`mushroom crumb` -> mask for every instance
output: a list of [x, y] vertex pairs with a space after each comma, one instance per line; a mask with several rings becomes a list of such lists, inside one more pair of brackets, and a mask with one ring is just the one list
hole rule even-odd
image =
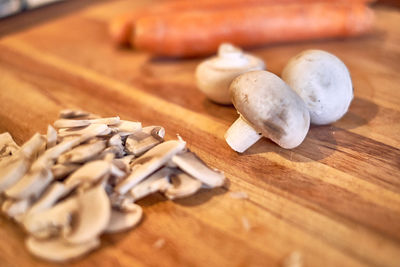
[[161, 238], [158, 239], [154, 242], [153, 247], [156, 249], [162, 249], [160, 248], [164, 247], [165, 243], [166, 243], [165, 239]]
[[282, 266], [285, 267], [302, 267], [303, 265], [303, 259], [302, 254], [298, 251], [292, 251], [283, 261]]
[[248, 199], [248, 194], [246, 192], [240, 191], [236, 191], [234, 192], [230, 192], [230, 194], [229, 194], [231, 198], [236, 199]]
[[250, 231], [252, 227], [248, 219], [246, 219], [248, 218], [244, 216], [241, 218], [243, 229], [244, 227], [244, 230], [248, 232], [249, 231]]
[[[0, 134], [0, 196], [2, 213], [21, 225], [28, 234], [25, 244], [28, 250], [35, 256], [49, 261], [62, 262], [78, 258], [86, 254], [100, 246], [100, 236], [104, 233], [114, 233], [129, 230], [139, 225], [143, 214], [142, 208], [134, 202], [155, 193], [161, 193], [168, 199], [183, 198], [194, 194], [201, 188], [212, 188], [222, 186], [226, 180], [223, 173], [209, 167], [192, 152], [188, 150], [183, 139], [164, 141], [165, 129], [159, 126], [142, 127], [141, 123], [122, 120], [118, 117], [101, 118], [100, 116], [79, 110], [66, 110], [60, 112], [60, 119], [47, 128], [47, 135], [36, 134], [21, 147], [17, 146], [9, 133]], [[165, 245], [165, 239], [159, 239], [152, 245], [159, 250]]]

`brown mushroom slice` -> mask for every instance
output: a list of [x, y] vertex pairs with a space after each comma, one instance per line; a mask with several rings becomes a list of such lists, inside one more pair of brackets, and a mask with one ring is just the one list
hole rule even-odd
[[75, 118], [83, 117], [91, 115], [90, 114], [90, 113], [85, 111], [79, 110], [64, 109], [59, 112], [59, 117], [62, 118], [68, 119]]
[[85, 192], [81, 195], [79, 195], [78, 199], [80, 207], [76, 220], [75, 225], [72, 230], [64, 239], [69, 243], [78, 244], [87, 242], [94, 239], [102, 233], [107, 226], [110, 220], [111, 208], [110, 202], [108, 196], [105, 191], [102, 185], [98, 185], [98, 186]]
[[[142, 164], [133, 169], [130, 175], [120, 183], [116, 186], [116, 191], [121, 194], [125, 194], [134, 186], [140, 182], [155, 171], [164, 165], [176, 154], [184, 150], [186, 145], [185, 141], [177, 140], [172, 140], [160, 144], [149, 150], [139, 158], [132, 162], [133, 165], [138, 164]], [[140, 163], [143, 162], [143, 164]]]
[[173, 185], [169, 182], [169, 178], [173, 171], [172, 169], [164, 167], [133, 187], [129, 192], [129, 193], [133, 198], [136, 201], [149, 195], [158, 191], [162, 192], [167, 190], [168, 188], [172, 186]]
[[82, 166], [79, 164], [57, 164], [53, 166], [52, 165], [51, 169], [53, 176], [55, 180], [59, 180], [64, 178]]
[[181, 169], [195, 178], [198, 179], [208, 186], [213, 188], [214, 187], [218, 187], [223, 185], [225, 181], [225, 177], [223, 173], [217, 170], [210, 169], [195, 153], [188, 151], [186, 152], [175, 155], [172, 159], [173, 164], [174, 163]]
[[58, 159], [58, 163], [82, 163], [87, 161], [93, 158], [106, 148], [106, 141], [101, 140], [93, 143], [84, 144], [80, 145], [61, 155]]
[[46, 138], [46, 149], [47, 149], [51, 148], [55, 146], [57, 142], [57, 136], [58, 138], [57, 131], [50, 125], [48, 125], [47, 133]]
[[73, 128], [60, 129], [58, 132], [59, 136], [63, 137], [88, 135], [93, 136], [101, 135], [106, 131], [108, 130], [108, 126], [105, 124], [91, 124], [85, 127]]
[[141, 132], [138, 132], [129, 136], [126, 141], [125, 147], [129, 154], [132, 154], [136, 156], [139, 156], [160, 143], [163, 142], [163, 138], [166, 131], [161, 127], [157, 126], [151, 126], [149, 127], [144, 127]]
[[59, 182], [54, 182], [54, 183], [50, 185], [40, 198], [36, 201], [34, 205], [29, 209], [28, 214], [31, 214], [40, 212], [44, 210], [48, 209], [54, 205], [57, 201], [71, 192], [71, 189], [65, 186], [63, 183]]
[[39, 212], [33, 213], [28, 213], [23, 220], [22, 223], [26, 231], [38, 238], [47, 238], [53, 235], [59, 235], [61, 231], [65, 232], [69, 232], [70, 228], [70, 224], [72, 216], [78, 211], [79, 205], [77, 197], [73, 196], [63, 200], [50, 208]]
[[117, 116], [117, 117], [104, 118], [94, 119], [86, 119], [82, 120], [70, 119], [60, 119], [54, 122], [54, 126], [57, 128], [71, 128], [87, 126], [91, 124], [98, 124], [115, 125], [119, 123], [121, 119]]
[[84, 243], [76, 244], [69, 244], [62, 239], [58, 239], [42, 240], [31, 237], [29, 237], [25, 243], [28, 250], [35, 256], [49, 261], [60, 262], [68, 261], [84, 255], [88, 253], [96, 248], [100, 245], [100, 241], [96, 238]]
[[78, 169], [69, 176], [64, 182], [65, 185], [71, 188], [74, 188], [83, 182], [87, 182], [91, 184], [96, 182], [110, 172], [111, 165], [109, 162], [102, 160], [92, 161], [87, 163]]
[[23, 158], [17, 158], [9, 158], [5, 161], [2, 161], [2, 162], [0, 166], [0, 193], [4, 192], [6, 190], [11, 187], [15, 184], [26, 174], [29, 169], [30, 165], [30, 163], [27, 159]]
[[29, 171], [26, 175], [15, 184], [9, 188], [5, 191], [6, 196], [15, 199], [24, 199], [32, 197], [36, 199], [45, 189], [48, 185], [53, 179], [52, 173], [48, 168], [44, 168], [39, 170], [33, 170]]
[[120, 120], [120, 121], [118, 124], [110, 126], [110, 128], [115, 130], [122, 136], [129, 135], [136, 132], [140, 131], [142, 128], [142, 124], [139, 122], [128, 121], [124, 120]]
[[31, 159], [35, 156], [36, 156], [41, 147], [45, 142], [45, 140], [43, 136], [38, 133], [36, 133], [25, 143], [22, 145], [20, 150], [21, 154], [27, 158]]
[[179, 171], [171, 175], [171, 178], [172, 186], [167, 189], [164, 193], [167, 198], [172, 199], [181, 198], [186, 197], [192, 195], [198, 191], [201, 187], [203, 183], [199, 180], [193, 178], [187, 174]]
[[129, 212], [123, 212], [118, 210], [112, 209], [111, 212], [110, 220], [104, 232], [107, 233], [115, 233], [127, 230], [132, 228], [136, 226], [140, 221], [142, 217], [143, 213], [142, 209], [139, 205], [133, 204], [135, 205], [135, 209]]

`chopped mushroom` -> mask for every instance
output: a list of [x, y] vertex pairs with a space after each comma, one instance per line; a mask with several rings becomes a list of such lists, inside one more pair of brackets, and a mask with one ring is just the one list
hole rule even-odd
[[192, 176], [198, 179], [210, 187], [216, 187], [224, 185], [225, 178], [224, 174], [219, 171], [211, 169], [198, 157], [192, 152], [188, 151], [186, 152], [175, 155], [172, 159], [172, 162], [176, 164], [178, 167]]
[[29, 208], [31, 203], [30, 199], [13, 200], [9, 199], [8, 198], [2, 205], [2, 212], [4, 213], [11, 218], [14, 218], [25, 213]]
[[98, 136], [102, 135], [108, 130], [109, 130], [108, 126], [105, 124], [91, 124], [87, 126], [81, 128], [72, 128], [60, 129], [58, 133], [61, 137], [74, 136], [82, 136], [86, 135], [93, 136], [99, 135]]
[[33, 206], [29, 209], [28, 214], [31, 214], [40, 212], [49, 208], [54, 205], [57, 201], [66, 195], [71, 192], [71, 189], [65, 186], [63, 183], [59, 182], [54, 182], [54, 183], [50, 185], [46, 191], [43, 194], [40, 199], [37, 200]]
[[70, 230], [70, 225], [73, 214], [75, 214], [79, 208], [77, 197], [73, 196], [61, 201], [52, 207], [43, 211], [34, 213], [29, 213], [23, 220], [23, 225], [26, 231], [38, 238], [47, 238], [51, 236], [60, 234], [62, 232], [67, 234]]
[[93, 250], [99, 246], [101, 242], [97, 238], [89, 240], [88, 242], [76, 244], [70, 244], [65, 241], [61, 239], [40, 240], [30, 237], [26, 241], [26, 245], [29, 251], [34, 255], [40, 258], [51, 261], [57, 262], [61, 262], [73, 259], [81, 256]]
[[132, 228], [137, 225], [140, 221], [142, 217], [143, 211], [142, 213], [142, 208], [138, 205], [134, 204], [136, 208], [132, 211], [127, 212], [123, 212], [118, 210], [112, 209], [111, 212], [110, 220], [105, 230], [106, 233], [115, 233], [127, 230]]
[[45, 141], [43, 137], [43, 136], [38, 133], [35, 133], [28, 141], [22, 145], [20, 151], [22, 155], [29, 159], [31, 159], [35, 156], [36, 156], [40, 148], [43, 144]]
[[54, 126], [57, 128], [71, 128], [87, 126], [91, 124], [98, 124], [115, 125], [119, 123], [121, 118], [117, 117], [112, 117], [110, 118], [89, 119], [84, 120], [66, 119], [60, 119], [54, 122]]
[[87, 161], [93, 158], [106, 148], [106, 142], [102, 140], [99, 140], [93, 143], [84, 144], [76, 147], [69, 151], [61, 155], [58, 159], [58, 163], [82, 163]]
[[65, 185], [71, 187], [75, 187], [83, 182], [93, 184], [99, 180], [110, 172], [111, 165], [109, 162], [102, 160], [92, 161], [87, 163], [78, 169], [74, 172], [64, 181]]
[[164, 192], [165, 196], [169, 198], [169, 199], [173, 199], [185, 197], [192, 195], [200, 189], [202, 185], [201, 181], [193, 178], [187, 174], [183, 172], [177, 172], [172, 175], [171, 176], [172, 186], [167, 188], [168, 189]]
[[77, 244], [84, 243], [97, 238], [104, 230], [107, 226], [110, 220], [111, 207], [109, 199], [102, 185], [98, 185], [98, 186], [83, 193], [82, 195], [78, 196], [78, 201], [80, 208], [76, 216], [76, 221], [70, 233], [66, 237], [65, 235], [65, 240], [70, 243]]
[[53, 174], [53, 176], [55, 180], [59, 180], [66, 177], [66, 176], [70, 174], [82, 166], [79, 164], [57, 164], [53, 166], [52, 166], [51, 170]]
[[[186, 144], [178, 135], [178, 140], [163, 142], [165, 132], [164, 128], [157, 126], [141, 127], [141, 123], [136, 122], [122, 121], [117, 117], [103, 119], [95, 115], [78, 111], [64, 111], [59, 116], [69, 119], [58, 120], [56, 125], [63, 128], [57, 131], [49, 124], [46, 136], [36, 134], [19, 149], [9, 134], [0, 134], [0, 201], [3, 212], [25, 228], [29, 236], [26, 241], [26, 246], [31, 253], [41, 258], [53, 261], [65, 261], [85, 254], [99, 245], [99, 236], [106, 232], [112, 233], [126, 230], [135, 226], [140, 222], [143, 212], [140, 206], [134, 203], [136, 200], [158, 191], [172, 199], [191, 195], [201, 188], [202, 180], [185, 173], [185, 166], [194, 164], [178, 157], [171, 159], [178, 154], [185, 152]], [[135, 155], [126, 155], [127, 141], [129, 135], [142, 138], [137, 139], [140, 149], [135, 151]], [[109, 126], [114, 120], [120, 120], [114, 124]], [[84, 125], [90, 122], [87, 126], [72, 127], [79, 125]]]
[[30, 165], [30, 163], [27, 159], [23, 158], [11, 158], [6, 161], [7, 162], [2, 162], [0, 166], [0, 193], [4, 192], [6, 190], [18, 182], [26, 173], [29, 169]]
[[7, 131], [6, 133], [4, 133], [0, 134], [0, 161], [4, 159], [4, 158], [8, 158], [8, 157], [16, 154], [19, 149], [19, 147], [15, 142], [12, 137]]
[[158, 191], [164, 192], [165, 191], [170, 187], [173, 185], [169, 182], [170, 175], [171, 176], [173, 172], [172, 168], [168, 168], [164, 167], [147, 178], [143, 181], [136, 185], [131, 189], [129, 193], [133, 197], [135, 201], [147, 196]]
[[75, 110], [65, 109], [60, 111], [59, 116], [61, 118], [69, 119], [74, 118], [76, 118], [88, 116], [90, 115], [90, 113], [85, 111], [79, 110]]
[[47, 135], [46, 148], [47, 149], [51, 148], [55, 146], [57, 142], [57, 131], [50, 125], [48, 125]]
[[137, 184], [149, 175], [161, 167], [165, 164], [176, 154], [184, 150], [186, 143], [182, 141], [178, 141], [168, 141], [160, 144], [151, 149], [144, 154], [138, 159], [137, 159], [131, 164], [141, 164], [140, 166], [132, 170], [132, 172], [127, 178], [117, 185], [116, 189], [120, 194], [124, 194], [128, 192], [131, 188]]
[[45, 189], [50, 183], [53, 179], [52, 173], [49, 169], [45, 168], [44, 169], [31, 171], [29, 172], [21, 179], [14, 185], [5, 191], [5, 193], [8, 197], [16, 199], [23, 199], [31, 197], [37, 198]]
[[119, 120], [121, 121], [118, 124], [110, 126], [112, 127], [110, 128], [117, 130], [121, 136], [128, 135], [132, 134], [141, 130], [142, 128], [142, 124], [139, 122], [135, 122], [123, 120]]
[[163, 128], [158, 126], [153, 126], [149, 127], [145, 127], [141, 132], [138, 132], [129, 136], [126, 141], [126, 149], [128, 153], [137, 156], [139, 156], [160, 143], [163, 142], [163, 139], [165, 132]]

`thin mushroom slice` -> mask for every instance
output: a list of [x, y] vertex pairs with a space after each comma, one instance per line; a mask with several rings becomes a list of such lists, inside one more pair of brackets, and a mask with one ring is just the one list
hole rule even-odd
[[168, 188], [172, 186], [173, 185], [169, 182], [169, 178], [173, 171], [172, 169], [164, 167], [147, 178], [132, 188], [129, 193], [133, 198], [136, 201], [158, 191], [162, 192], [167, 190]]
[[169, 198], [169, 199], [173, 199], [186, 197], [192, 195], [198, 191], [201, 187], [202, 185], [201, 181], [198, 180], [193, 178], [187, 174], [183, 172], [177, 172], [171, 176], [172, 186], [170, 187], [164, 192], [165, 196]]
[[63, 183], [59, 182], [53, 182], [55, 183], [51, 184], [43, 194], [28, 211], [27, 214], [31, 214], [40, 212], [44, 210], [48, 209], [54, 205], [57, 201], [71, 192], [71, 189], [65, 186]]
[[172, 159], [173, 164], [174, 163], [181, 169], [195, 178], [200, 180], [205, 184], [212, 188], [214, 187], [218, 187], [223, 185], [225, 181], [225, 177], [223, 173], [217, 170], [210, 169], [195, 153], [188, 151], [183, 153], [175, 155]]
[[71, 128], [87, 126], [91, 124], [98, 124], [115, 125], [119, 123], [121, 119], [117, 116], [117, 117], [104, 118], [94, 119], [86, 119], [82, 120], [70, 119], [60, 119], [54, 122], [54, 126], [57, 128]]
[[[19, 181], [28, 171], [30, 166], [30, 162], [27, 159], [23, 158], [11, 158], [5, 162], [2, 162], [2, 164], [0, 167], [0, 193], [4, 192], [6, 190], [11, 187]], [[5, 164], [3, 166], [3, 163], [7, 163]]]
[[120, 120], [120, 121], [118, 124], [110, 126], [111, 128], [115, 130], [122, 136], [127, 135], [140, 131], [142, 128], [142, 124], [139, 122], [128, 121], [124, 120]]
[[66, 243], [63, 239], [40, 240], [29, 236], [25, 243], [27, 248], [31, 253], [37, 257], [47, 260], [57, 262], [62, 262], [74, 259], [84, 255], [88, 253], [96, 248], [100, 245], [100, 241], [96, 238], [84, 243], [76, 244], [70, 244]]
[[21, 154], [27, 158], [31, 159], [38, 154], [38, 152], [43, 144], [45, 143], [45, 140], [43, 136], [38, 133], [36, 133], [25, 143], [22, 145], [20, 150]]
[[135, 208], [135, 209], [129, 212], [123, 212], [118, 210], [112, 209], [111, 212], [110, 220], [104, 232], [107, 233], [115, 233], [127, 230], [132, 228], [136, 226], [141, 220], [143, 213], [142, 208], [138, 205], [134, 204]]
[[85, 111], [79, 110], [64, 109], [59, 112], [59, 117], [62, 118], [67, 119], [83, 117], [91, 115], [90, 114], [90, 113]]
[[141, 132], [138, 132], [129, 136], [126, 141], [126, 149], [128, 153], [137, 156], [139, 156], [160, 143], [163, 142], [163, 139], [165, 132], [163, 128], [158, 126], [153, 126], [149, 127], [145, 127]]
[[159, 126], [147, 126], [142, 129], [143, 132], [151, 134], [154, 137], [158, 139], [162, 139], [163, 140], [165, 136], [165, 129], [163, 127]]
[[106, 141], [101, 140], [96, 142], [92, 143], [85, 144], [78, 146], [67, 152], [61, 155], [58, 159], [58, 163], [82, 163], [87, 161], [93, 158], [106, 148]]
[[59, 180], [64, 178], [82, 166], [79, 164], [57, 164], [53, 166], [52, 165], [51, 170], [52, 172], [55, 180]]
[[48, 168], [52, 166], [57, 158], [62, 154], [68, 151], [74, 147], [96, 136], [108, 127], [105, 125], [89, 125], [87, 131], [83, 135], [75, 137], [71, 139], [63, 141], [55, 146], [45, 151], [45, 153], [38, 158], [32, 165], [32, 169], [43, 168]]
[[64, 239], [69, 243], [78, 244], [87, 242], [94, 239], [102, 233], [107, 226], [110, 220], [111, 206], [110, 201], [102, 185], [99, 185], [94, 188], [87, 191], [78, 197], [80, 207], [79, 211], [77, 215], [75, 224], [71, 232]]
[[87, 183], [92, 184], [98, 181], [110, 172], [111, 165], [109, 162], [102, 160], [92, 161], [87, 163], [78, 169], [69, 176], [64, 182], [65, 185], [71, 188], [75, 188], [77, 186], [82, 183]]
[[109, 139], [108, 144], [109, 147], [118, 148], [114, 150], [117, 152], [113, 154], [116, 154], [116, 156], [121, 157], [125, 155], [124, 148], [124, 146], [120, 135], [119, 134], [115, 134]]
[[[132, 170], [131, 174], [127, 178], [117, 185], [116, 191], [121, 194], [125, 194], [134, 186], [140, 182], [155, 171], [164, 165], [176, 154], [184, 150], [187, 143], [179, 140], [172, 140], [160, 144], [151, 149], [144, 154], [139, 158], [132, 162], [133, 165], [138, 164], [142, 164]], [[143, 164], [140, 163], [143, 162]]]
[[8, 199], [2, 204], [2, 212], [11, 218], [15, 218], [22, 215], [22, 214], [26, 213], [29, 208], [31, 204], [31, 200], [29, 199], [14, 200]]
[[57, 136], [58, 138], [57, 131], [50, 125], [48, 125], [46, 140], [46, 149], [47, 149], [51, 148], [55, 146], [57, 142]]
[[116, 166], [120, 169], [127, 172], [130, 170], [130, 164], [133, 159], [134, 159], [134, 155], [128, 155], [121, 158], [113, 159], [113, 164]]
[[63, 137], [74, 136], [78, 136], [87, 135], [94, 136], [101, 135], [106, 131], [108, 130], [108, 126], [105, 124], [91, 124], [85, 127], [74, 128], [60, 129], [58, 132], [59, 136]]
[[12, 137], [8, 132], [6, 132], [1, 134], [0, 135], [0, 160], [4, 160], [3, 159], [16, 154], [19, 149], [19, 147], [15, 142]]
[[1, 133], [0, 136], [0, 150], [3, 146], [4, 147], [8, 145], [12, 145], [17, 146], [17, 145], [13, 139], [10, 133], [8, 132], [4, 132], [6, 133]]
[[48, 169], [44, 168], [44, 169], [30, 171], [21, 179], [15, 184], [4, 192], [9, 197], [15, 199], [23, 199], [32, 197], [36, 199], [45, 189], [49, 183], [53, 180], [52, 172]]
[[23, 220], [22, 223], [26, 231], [36, 237], [41, 238], [47, 238], [54, 235], [59, 235], [61, 231], [64, 233], [68, 233], [70, 230], [70, 226], [71, 220], [73, 216], [79, 209], [79, 204], [76, 196], [72, 196], [60, 202], [48, 209], [39, 212], [33, 213], [28, 213]]

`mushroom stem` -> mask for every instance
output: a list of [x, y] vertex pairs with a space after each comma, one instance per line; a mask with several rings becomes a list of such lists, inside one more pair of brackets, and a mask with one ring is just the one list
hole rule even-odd
[[240, 153], [244, 152], [247, 149], [255, 143], [260, 139], [261, 139], [262, 135], [257, 132], [241, 115], [231, 126], [226, 133], [225, 136], [226, 141], [231, 148], [236, 151]]

